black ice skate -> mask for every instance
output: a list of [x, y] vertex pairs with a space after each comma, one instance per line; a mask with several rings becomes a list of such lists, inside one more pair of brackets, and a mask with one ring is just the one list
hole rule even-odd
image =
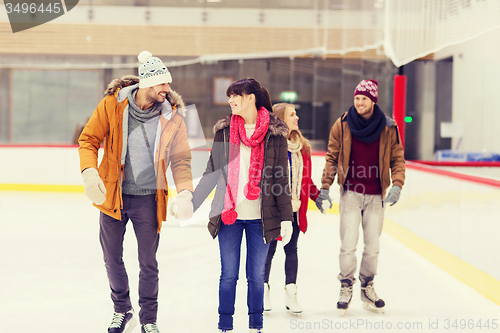
[[339, 300], [337, 304], [337, 309], [341, 312], [341, 316], [345, 315], [352, 298], [353, 290], [352, 282], [349, 280], [342, 280], [341, 282], [341, 286]]
[[361, 299], [363, 302], [363, 308], [370, 311], [377, 313], [384, 313], [385, 311], [384, 306], [385, 308], [385, 302], [377, 296], [373, 285], [373, 281], [370, 281], [365, 287], [361, 286]]
[[128, 333], [132, 331], [135, 327], [137, 323], [133, 310], [131, 310], [125, 313], [114, 313], [112, 321], [108, 329], [108, 333]]

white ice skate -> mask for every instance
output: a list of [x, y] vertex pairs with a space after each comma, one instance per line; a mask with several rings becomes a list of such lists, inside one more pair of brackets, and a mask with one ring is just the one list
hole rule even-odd
[[286, 294], [285, 303], [286, 308], [293, 314], [298, 315], [302, 312], [302, 307], [298, 304], [297, 297], [297, 288], [296, 284], [292, 283], [285, 285]]
[[344, 316], [346, 313], [350, 303], [352, 299], [353, 289], [352, 282], [348, 280], [341, 282], [341, 286], [339, 300], [337, 304], [337, 308], [339, 311], [341, 316]]
[[361, 299], [363, 302], [363, 308], [369, 311], [381, 314], [385, 312], [385, 302], [378, 297], [374, 289], [373, 281], [370, 281], [366, 287], [361, 287]]

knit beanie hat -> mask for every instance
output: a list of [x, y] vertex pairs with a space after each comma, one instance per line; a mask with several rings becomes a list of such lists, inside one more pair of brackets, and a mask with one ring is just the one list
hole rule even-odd
[[154, 86], [159, 84], [170, 83], [172, 82], [172, 78], [170, 73], [167, 68], [159, 58], [153, 57], [151, 53], [147, 51], [143, 51], [137, 56], [140, 63], [138, 68], [139, 74], [139, 88], [146, 88]]
[[354, 96], [359, 95], [363, 95], [369, 98], [375, 103], [377, 103], [378, 97], [378, 83], [376, 80], [370, 79], [372, 80], [362, 80], [357, 86], [354, 92]]

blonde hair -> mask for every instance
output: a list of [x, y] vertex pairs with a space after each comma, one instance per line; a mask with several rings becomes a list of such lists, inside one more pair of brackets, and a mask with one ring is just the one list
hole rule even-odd
[[[301, 130], [292, 130], [289, 134], [288, 138], [290, 141], [294, 141], [299, 140], [302, 144], [303, 147], [302, 150], [306, 149], [305, 150], [305, 151], [309, 156], [311, 148], [309, 140], [304, 137], [300, 131]], [[286, 109], [289, 107], [295, 109], [294, 105], [293, 104], [285, 103], [278, 103], [273, 105], [272, 109], [278, 118], [284, 121], [286, 113]]]

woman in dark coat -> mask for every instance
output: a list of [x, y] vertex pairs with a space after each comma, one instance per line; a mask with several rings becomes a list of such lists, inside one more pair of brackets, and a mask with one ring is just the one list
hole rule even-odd
[[286, 243], [291, 238], [293, 217], [289, 184], [287, 143], [288, 129], [285, 123], [273, 114], [269, 94], [257, 81], [251, 78], [246, 78], [232, 83], [227, 90], [231, 114], [218, 121], [214, 127], [215, 137], [207, 168], [193, 194], [193, 206], [196, 211], [213, 189], [217, 186], [210, 214], [208, 228], [213, 238], [218, 236], [221, 261], [221, 274], [219, 288], [219, 332], [232, 332], [236, 287], [238, 277], [242, 236], [245, 230], [247, 251], [246, 266], [246, 273], [248, 284], [247, 302], [248, 306], [250, 332], [261, 332], [263, 323], [264, 267], [270, 242], [281, 236]]

